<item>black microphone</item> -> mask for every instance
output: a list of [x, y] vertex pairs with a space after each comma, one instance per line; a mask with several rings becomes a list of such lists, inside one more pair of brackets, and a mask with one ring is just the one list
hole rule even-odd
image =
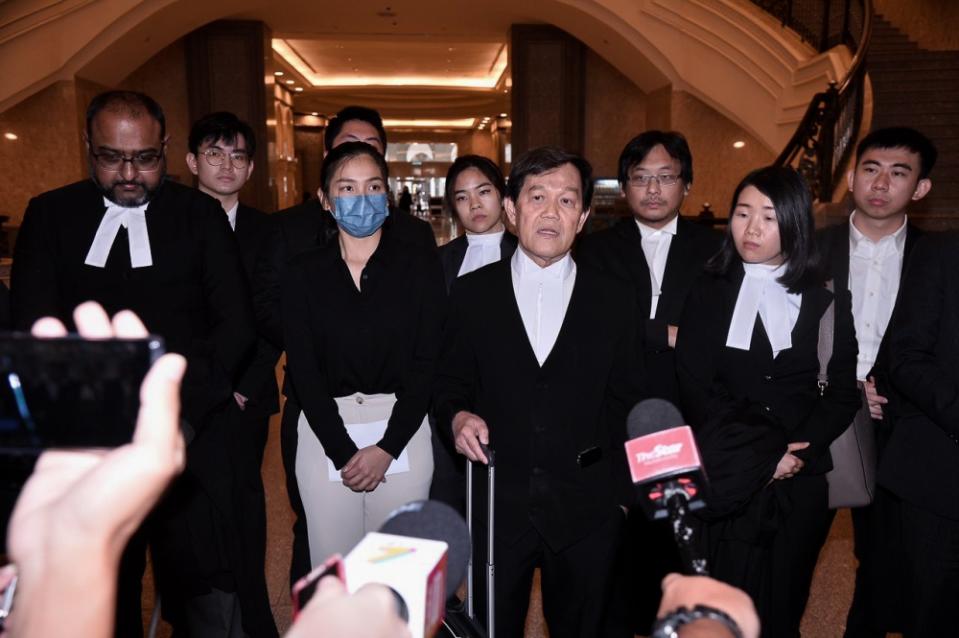
[[669, 518], [680, 555], [689, 574], [708, 575], [706, 559], [700, 556], [694, 542], [694, 531], [688, 522], [688, 512], [705, 506], [702, 495], [707, 483], [706, 477], [692, 430], [684, 421], [678, 409], [669, 401], [654, 398], [641, 401], [631, 410], [627, 418], [627, 429], [630, 439], [625, 444], [628, 463], [632, 479], [640, 494], [640, 505], [651, 519]]

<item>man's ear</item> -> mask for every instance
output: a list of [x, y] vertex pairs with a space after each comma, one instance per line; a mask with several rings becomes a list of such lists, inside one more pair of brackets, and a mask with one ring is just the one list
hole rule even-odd
[[918, 201], [924, 198], [930, 191], [932, 187], [931, 179], [927, 178], [919, 180], [911, 199], [914, 201]]
[[580, 233], [591, 211], [591, 208], [586, 208], [582, 213], [579, 220], [576, 231], [577, 234]]
[[189, 151], [186, 156], [186, 163], [189, 169], [193, 175], [198, 175], [197, 159], [196, 155]]
[[516, 210], [515, 205], [513, 201], [510, 197], [506, 197], [503, 201], [503, 207], [506, 213], [508, 219], [511, 224], [515, 227], [517, 226], [516, 214]]
[[854, 186], [854, 182], [855, 170], [854, 168], [847, 171], [847, 183], [849, 192], [853, 192]]

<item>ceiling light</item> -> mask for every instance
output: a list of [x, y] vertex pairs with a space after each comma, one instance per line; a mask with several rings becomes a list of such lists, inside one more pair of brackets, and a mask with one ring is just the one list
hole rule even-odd
[[284, 75], [284, 72], [282, 71], [275, 71], [274, 74], [275, 76], [280, 77]]
[[286, 83], [286, 84], [290, 85], [295, 84], [295, 81], [293, 79], [289, 79], [285, 81]]
[[733, 142], [733, 147], [737, 149], [741, 149], [741, 148], [745, 147], [745, 142], [741, 140], [740, 140]]
[[460, 119], [384, 119], [383, 123], [386, 128], [426, 128], [469, 129], [476, 125], [476, 118], [462, 118]]
[[302, 87], [295, 87], [295, 92], [303, 92], [304, 90], [304, 88]]
[[508, 114], [506, 113], [500, 113], [499, 116], [500, 118], [504, 118], [508, 117]]
[[319, 115], [319, 113], [317, 112], [311, 112], [311, 115], [315, 117], [318, 117]]
[[4, 138], [8, 140], [14, 141], [18, 139], [18, 136], [14, 133], [10, 132], [6, 132], [5, 134], [4, 132]]

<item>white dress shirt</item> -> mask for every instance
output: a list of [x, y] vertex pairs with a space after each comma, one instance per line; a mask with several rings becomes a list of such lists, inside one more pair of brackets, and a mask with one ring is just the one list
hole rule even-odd
[[121, 226], [127, 228], [130, 257], [132, 268], [148, 267], [153, 265], [152, 256], [145, 215], [149, 203], [136, 207], [125, 207], [118, 205], [104, 197], [103, 201], [106, 210], [94, 237], [85, 260], [86, 265], [104, 268], [117, 235]]
[[468, 245], [465, 255], [457, 276], [459, 277], [499, 260], [501, 256], [500, 246], [505, 230], [500, 232], [485, 234], [466, 234]]
[[641, 242], [648, 267], [652, 294], [649, 319], [655, 319], [659, 299], [661, 295], [661, 287], [672, 238], [676, 235], [678, 222], [678, 215], [660, 229], [652, 228], [636, 220], [641, 236]]
[[791, 333], [799, 316], [802, 294], [789, 293], [777, 279], [785, 272], [786, 264], [777, 266], [743, 263], [745, 275], [736, 301], [727, 336], [726, 346], [749, 351], [757, 313], [759, 315], [773, 351], [774, 358], [783, 350], [791, 348]]
[[881, 341], [891, 316], [899, 287], [906, 240], [906, 220], [897, 231], [874, 242], [859, 231], [853, 223], [856, 212], [850, 216], [849, 245], [850, 252], [848, 285], [852, 296], [852, 307], [859, 350], [857, 365], [857, 378], [864, 381], [875, 362]]
[[563, 324], [575, 281], [576, 275], [576, 266], [569, 253], [546, 268], [541, 268], [526, 255], [522, 248], [517, 248], [511, 260], [512, 283], [517, 303], [529, 341], [540, 365], [544, 363], [553, 347]]
[[232, 208], [226, 211], [226, 212], [231, 228], [235, 231], [237, 213], [239, 202], [237, 201]]

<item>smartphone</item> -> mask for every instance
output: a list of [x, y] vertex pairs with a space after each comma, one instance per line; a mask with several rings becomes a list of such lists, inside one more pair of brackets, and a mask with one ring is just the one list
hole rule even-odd
[[138, 414], [140, 385], [151, 365], [165, 350], [162, 338], [89, 340], [74, 336], [41, 340], [25, 333], [0, 334], [0, 456], [35, 456], [47, 448], [114, 447], [131, 442]]
[[315, 593], [317, 586], [322, 578], [330, 576], [343, 580], [343, 562], [340, 554], [334, 554], [323, 563], [315, 568], [308, 574], [297, 581], [292, 588], [292, 617], [294, 621], [299, 614], [306, 606]]

